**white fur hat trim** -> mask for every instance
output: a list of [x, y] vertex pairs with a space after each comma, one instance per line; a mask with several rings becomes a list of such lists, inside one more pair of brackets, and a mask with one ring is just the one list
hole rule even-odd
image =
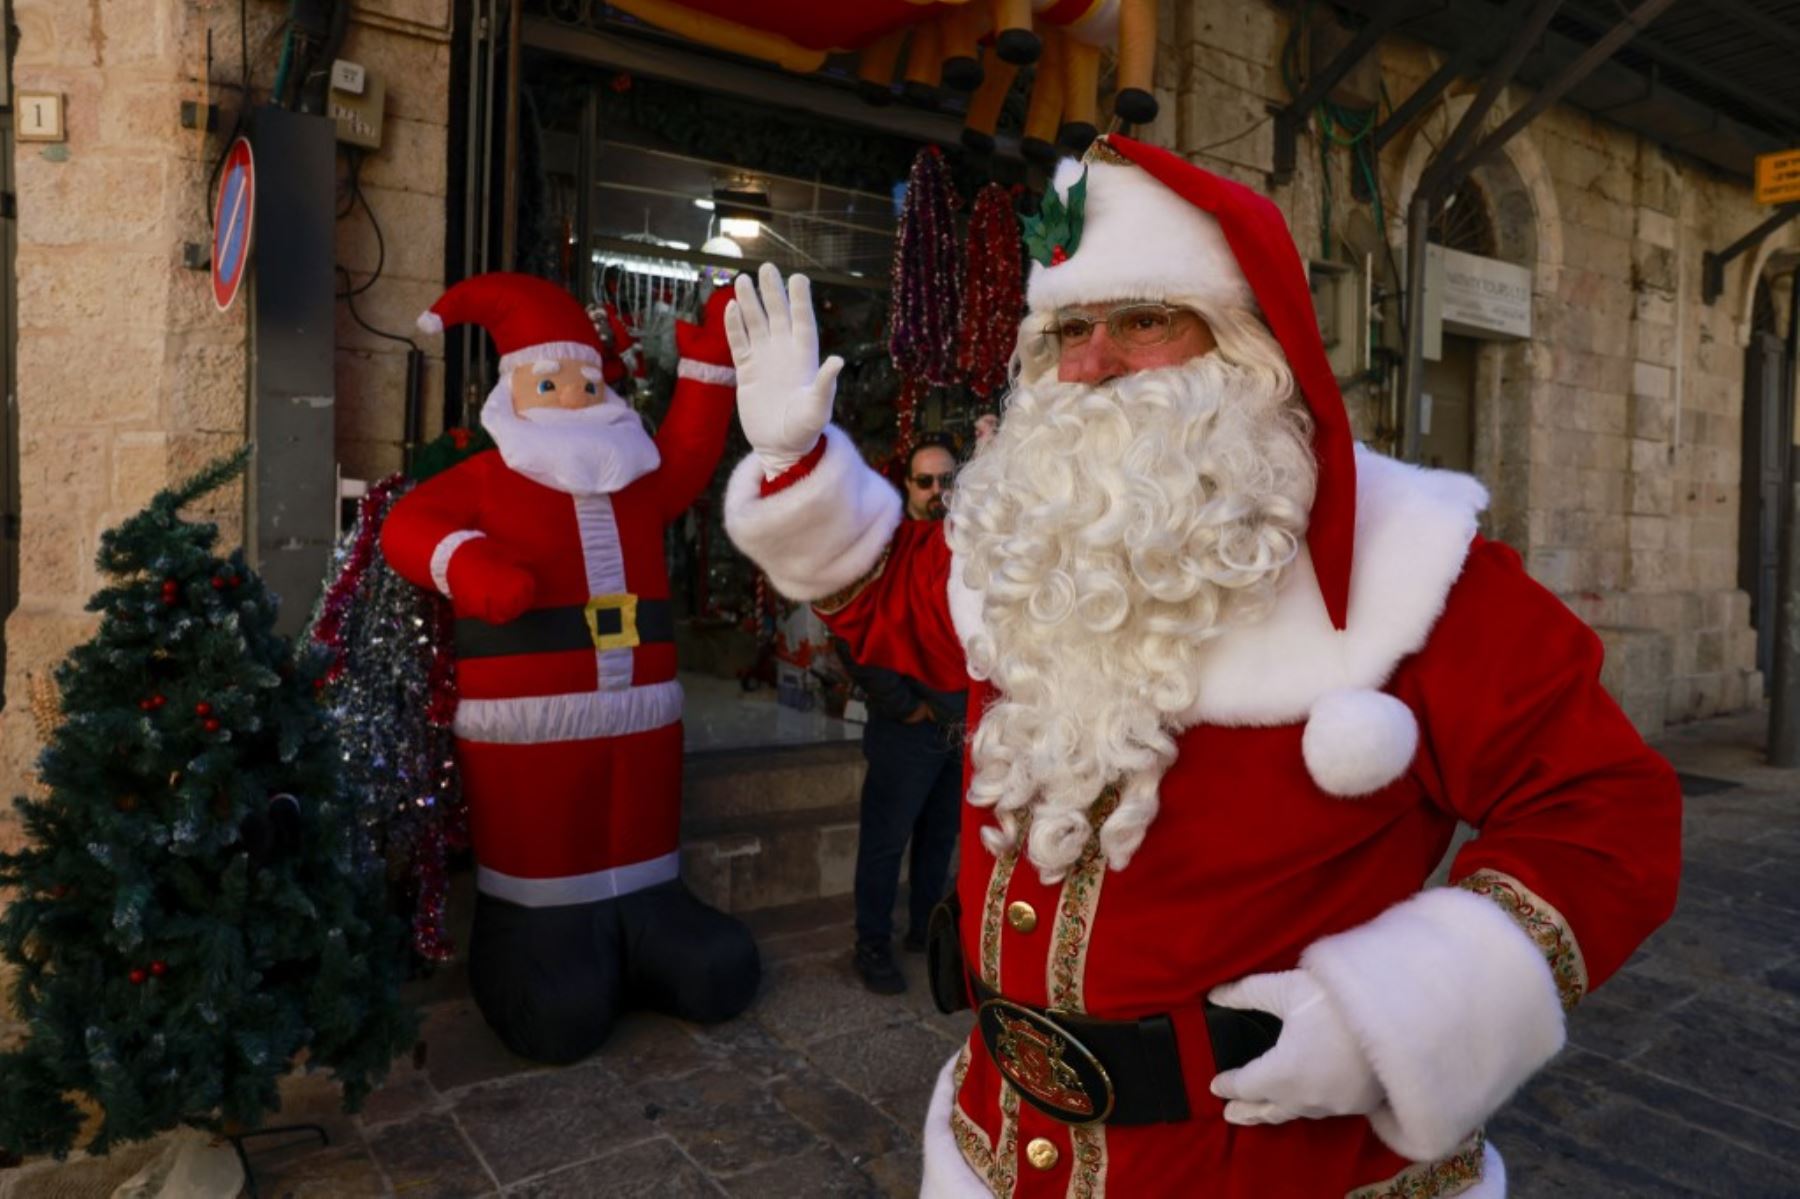
[[[1083, 226], [1075, 252], [1059, 265], [1032, 264], [1027, 295], [1030, 309], [1043, 314], [1074, 305], [1130, 300], [1162, 301], [1175, 297], [1197, 299], [1220, 308], [1254, 308], [1255, 296], [1216, 219], [1176, 193], [1140, 167], [1096, 161], [1088, 161]], [[1058, 164], [1053, 186], [1061, 196], [1079, 179], [1084, 164], [1067, 158]]]
[[1323, 791], [1346, 799], [1374, 793], [1400, 777], [1409, 768], [1418, 746], [1419, 729], [1411, 709], [1399, 699], [1377, 690], [1354, 689], [1329, 692], [1314, 703], [1303, 734], [1302, 752], [1309, 774]]

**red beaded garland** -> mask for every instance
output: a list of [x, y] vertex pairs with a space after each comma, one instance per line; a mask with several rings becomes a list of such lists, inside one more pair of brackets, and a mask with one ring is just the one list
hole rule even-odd
[[989, 184], [977, 194], [969, 221], [958, 365], [970, 389], [985, 400], [1005, 387], [1024, 304], [1020, 230], [1010, 191], [998, 184]]

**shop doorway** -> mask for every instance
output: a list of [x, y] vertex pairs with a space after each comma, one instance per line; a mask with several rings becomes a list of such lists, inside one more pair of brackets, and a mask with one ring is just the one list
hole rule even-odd
[[1430, 467], [1466, 472], [1473, 471], [1474, 419], [1478, 340], [1458, 335], [1444, 334], [1440, 359], [1424, 363], [1419, 414], [1420, 427], [1419, 462]]
[[1767, 685], [1772, 673], [1776, 611], [1778, 607], [1779, 569], [1793, 435], [1794, 317], [1790, 316], [1788, 338], [1779, 334], [1771, 287], [1765, 278], [1756, 286], [1751, 334], [1745, 353], [1744, 400], [1742, 431], [1739, 550], [1739, 585], [1750, 597], [1750, 619], [1757, 633], [1757, 665]]

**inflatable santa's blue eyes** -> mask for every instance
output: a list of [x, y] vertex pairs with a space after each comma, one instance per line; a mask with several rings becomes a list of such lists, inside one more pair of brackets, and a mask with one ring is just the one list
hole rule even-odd
[[539, 381], [537, 385], [537, 392], [540, 394], [548, 394], [556, 389], [554, 381], [547, 379]]
[[588, 381], [585, 385], [585, 390], [588, 395], [597, 395], [598, 393], [596, 384], [592, 381]]

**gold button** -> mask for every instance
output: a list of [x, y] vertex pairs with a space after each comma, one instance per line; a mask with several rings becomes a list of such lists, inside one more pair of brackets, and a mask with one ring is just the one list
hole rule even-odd
[[1015, 901], [1008, 906], [1007, 913], [1008, 921], [1015, 930], [1021, 933], [1029, 933], [1036, 928], [1038, 920], [1037, 915], [1032, 905], [1024, 901]]
[[1060, 1154], [1056, 1146], [1048, 1139], [1040, 1137], [1031, 1140], [1027, 1145], [1026, 1154], [1031, 1165], [1040, 1170], [1050, 1170], [1057, 1164]]

